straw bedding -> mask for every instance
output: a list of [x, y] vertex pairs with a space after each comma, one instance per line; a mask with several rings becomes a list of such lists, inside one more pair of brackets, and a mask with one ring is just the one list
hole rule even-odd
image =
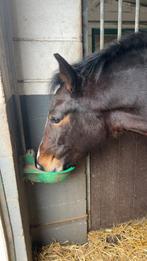
[[34, 261], [147, 261], [147, 219], [144, 219], [122, 224], [111, 229], [107, 229], [103, 230], [89, 232], [88, 237], [88, 242], [82, 245], [70, 244], [66, 242], [63, 244], [56, 242], [49, 245], [43, 246], [38, 253], [36, 251], [34, 254]]

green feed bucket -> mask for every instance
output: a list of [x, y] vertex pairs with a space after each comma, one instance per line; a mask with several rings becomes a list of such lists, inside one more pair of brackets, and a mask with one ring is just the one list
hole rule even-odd
[[34, 183], [57, 183], [65, 180], [75, 168], [74, 166], [71, 167], [65, 170], [57, 172], [48, 172], [37, 169], [35, 165], [35, 154], [33, 150], [28, 150], [26, 154], [23, 157], [23, 162], [24, 166], [23, 170], [24, 174], [24, 179], [27, 180], [28, 180]]

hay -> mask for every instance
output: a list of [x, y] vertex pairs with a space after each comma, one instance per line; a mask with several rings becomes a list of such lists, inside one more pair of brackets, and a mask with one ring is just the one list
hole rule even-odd
[[88, 235], [88, 242], [82, 245], [77, 245], [75, 244], [71, 245], [66, 243], [62, 244], [56, 242], [49, 245], [43, 246], [40, 252], [34, 254], [34, 261], [147, 261], [147, 219], [141, 219], [143, 220], [138, 220], [131, 222], [122, 224], [111, 229], [108, 229], [90, 232]]

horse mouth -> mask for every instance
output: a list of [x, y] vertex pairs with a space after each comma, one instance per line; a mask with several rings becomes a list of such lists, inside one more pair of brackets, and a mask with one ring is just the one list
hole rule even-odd
[[39, 151], [36, 156], [36, 168], [42, 171], [51, 172], [57, 172], [67, 170], [75, 165], [70, 162], [71, 161], [66, 161], [66, 164], [65, 161], [63, 159], [55, 158], [57, 157], [53, 154], [49, 153], [43, 153]]
[[63, 170], [66, 170], [72, 167], [73, 167], [75, 166], [71, 163], [66, 163], [65, 165], [64, 163]]
[[40, 170], [48, 172], [54, 172], [63, 171], [64, 167], [64, 165], [61, 160], [57, 159], [54, 155], [48, 154], [40, 154], [40, 155], [36, 160], [36, 167]]
[[[68, 170], [70, 168], [75, 166], [76, 165], [69, 163], [67, 163], [63, 165], [63, 169], [61, 170], [65, 171], [63, 170]], [[37, 169], [42, 171], [46, 171], [43, 166], [36, 162], [36, 167]], [[52, 172], [56, 172], [57, 171], [55, 167], [53, 170], [52, 168]]]

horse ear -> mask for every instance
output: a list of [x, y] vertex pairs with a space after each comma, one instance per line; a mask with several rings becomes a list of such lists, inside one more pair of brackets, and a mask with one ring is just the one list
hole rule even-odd
[[57, 53], [53, 55], [55, 56], [55, 57], [58, 62], [59, 66], [60, 76], [61, 80], [65, 83], [65, 88], [72, 94], [76, 93], [76, 91], [78, 87], [77, 84], [78, 86], [78, 77], [75, 71], [71, 65], [69, 65], [67, 61], [61, 56]]

